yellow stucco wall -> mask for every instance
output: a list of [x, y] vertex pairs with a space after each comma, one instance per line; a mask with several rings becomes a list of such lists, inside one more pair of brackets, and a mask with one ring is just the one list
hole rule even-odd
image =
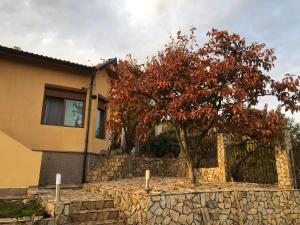
[[[61, 69], [53, 66], [39, 65], [28, 62], [16, 61], [0, 56], [0, 116], [0, 130], [13, 138], [27, 147], [34, 150], [41, 150], [71, 152], [82, 152], [84, 149], [87, 123], [88, 99], [88, 93], [86, 100], [85, 123], [84, 128], [65, 127], [61, 126], [41, 125], [41, 121], [45, 83], [75, 88], [80, 88], [84, 87], [89, 89], [90, 81], [90, 75]], [[92, 116], [91, 120], [90, 145], [89, 151], [99, 153], [99, 150], [104, 148], [107, 143], [107, 140], [99, 140], [95, 138], [94, 132], [96, 109], [96, 100], [93, 100]], [[101, 94], [107, 96], [110, 86], [109, 79], [105, 70], [98, 72], [95, 88], [95, 94]]]
[[[89, 146], [89, 152], [96, 153], [102, 152], [100, 151], [106, 149], [107, 149], [108, 143], [108, 138], [109, 136], [107, 131], [106, 130], [105, 140], [96, 138], [96, 116], [98, 101], [97, 99], [93, 100], [92, 100], [91, 121], [90, 134], [89, 141], [90, 139]], [[94, 90], [94, 94], [98, 95], [99, 94], [107, 98], [109, 95], [111, 84], [110, 78], [105, 70], [101, 70], [103, 71], [98, 72], [96, 76]], [[108, 121], [109, 117], [109, 109], [107, 109], [106, 113], [106, 118]]]
[[42, 154], [41, 152], [34, 152], [29, 149], [23, 145], [19, 143], [7, 135], [0, 131], [0, 188], [26, 188], [30, 186], [37, 186], [39, 181], [40, 166], [41, 162]]

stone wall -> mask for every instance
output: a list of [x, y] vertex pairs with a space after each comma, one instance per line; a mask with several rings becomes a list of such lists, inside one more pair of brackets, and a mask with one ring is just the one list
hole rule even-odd
[[163, 176], [182, 177], [186, 175], [186, 165], [184, 159], [178, 158], [156, 158], [134, 157], [126, 155], [116, 155], [109, 158], [101, 158], [92, 168], [88, 173], [86, 180], [88, 182], [96, 182], [108, 180], [113, 180], [131, 177], [139, 177], [145, 175], [145, 170], [149, 169], [152, 176]]
[[149, 194], [143, 193], [138, 194], [129, 192], [125, 190], [104, 189], [96, 185], [89, 185], [85, 186], [86, 190], [104, 195], [108, 194], [115, 199], [115, 202], [127, 220], [127, 224], [149, 225], [160, 224], [168, 224], [172, 225], [181, 224], [218, 224], [222, 225], [239, 224], [240, 220], [244, 224], [295, 224], [300, 223], [300, 211], [299, 207], [300, 201], [300, 190], [282, 190], [278, 189], [266, 190], [221, 190], [221, 191], [181, 193], [176, 194], [170, 193]]
[[[151, 175], [156, 176], [162, 176], [183, 177], [187, 175], [187, 166], [183, 158], [155, 158], [137, 157], [125, 155], [116, 155], [109, 158], [100, 158], [98, 162], [93, 165], [88, 173], [86, 178], [86, 182], [96, 182], [110, 180], [114, 180], [123, 178], [144, 176], [146, 168], [151, 171]], [[217, 140], [218, 160], [218, 167], [210, 168], [203, 168], [195, 169], [195, 175], [197, 181], [211, 181], [226, 182], [226, 174], [225, 149], [224, 142], [222, 134], [218, 134]]]
[[151, 196], [148, 202], [148, 209], [147, 217], [149, 221], [148, 224], [228, 224], [235, 224], [241, 221], [245, 224], [295, 224], [300, 222], [300, 212], [298, 208], [300, 201], [300, 194], [298, 190], [279, 190], [275, 191], [235, 191], [210, 192], [204, 193], [192, 193], [173, 195], [163, 195]]
[[130, 159], [129, 163], [131, 166], [132, 175], [136, 177], [145, 175], [145, 170], [149, 169], [150, 170], [152, 175], [155, 176], [166, 176], [177, 177], [181, 177], [186, 175], [186, 167], [184, 159], [176, 158], [146, 158], [136, 157]]

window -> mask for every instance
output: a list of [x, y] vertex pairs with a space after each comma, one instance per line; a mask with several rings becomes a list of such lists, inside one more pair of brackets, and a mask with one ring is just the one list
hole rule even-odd
[[82, 119], [83, 115], [83, 101], [73, 100], [66, 99], [65, 102], [65, 108], [64, 121], [64, 125], [71, 126], [79, 127], [83, 127], [83, 123]]
[[98, 100], [98, 105], [96, 117], [96, 137], [100, 139], [104, 139], [105, 137], [105, 124], [106, 114], [105, 105], [107, 102], [107, 101], [100, 98]]
[[85, 105], [86, 89], [77, 89], [69, 88], [58, 86], [50, 85], [46, 85], [45, 90], [44, 104], [43, 111], [42, 120], [42, 124], [55, 125], [75, 127], [83, 127], [84, 115]]

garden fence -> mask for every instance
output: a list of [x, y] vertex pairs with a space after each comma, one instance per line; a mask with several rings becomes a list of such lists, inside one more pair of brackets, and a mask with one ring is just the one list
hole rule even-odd
[[241, 143], [231, 143], [226, 146], [226, 158], [228, 171], [228, 175], [229, 179], [233, 178], [232, 179], [237, 182], [248, 182], [252, 183], [273, 184], [277, 183], [277, 174], [275, 152], [274, 143], [269, 141], [251, 140], [246, 140]]
[[292, 162], [293, 162], [292, 166], [294, 179], [295, 182], [294, 183], [295, 188], [300, 188], [300, 147], [294, 147], [291, 152], [291, 156], [293, 160]]
[[194, 162], [194, 168], [211, 168], [216, 167], [218, 166], [217, 145], [217, 134], [215, 133], [210, 133], [202, 139], [201, 140], [199, 136], [195, 135], [189, 138], [189, 142], [191, 149]]

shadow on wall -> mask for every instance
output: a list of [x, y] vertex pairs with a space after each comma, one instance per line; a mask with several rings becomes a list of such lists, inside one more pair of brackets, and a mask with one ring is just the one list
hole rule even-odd
[[25, 189], [31, 186], [37, 186], [39, 181], [40, 168], [41, 164], [42, 152], [34, 152], [30, 149], [18, 142], [14, 139], [4, 133], [5, 132], [0, 131], [0, 155], [1, 153], [0, 162], [0, 189]]

